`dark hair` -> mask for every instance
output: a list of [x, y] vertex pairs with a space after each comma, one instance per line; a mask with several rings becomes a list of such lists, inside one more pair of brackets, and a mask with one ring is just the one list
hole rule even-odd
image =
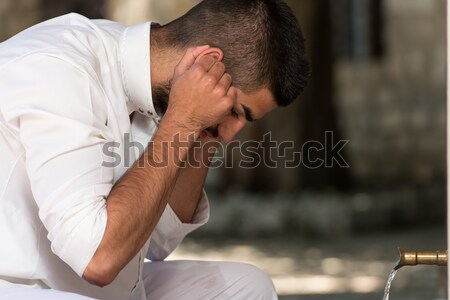
[[286, 106], [293, 102], [305, 88], [310, 72], [309, 64], [306, 58], [303, 34], [296, 18], [287, 4], [280, 0], [203, 0], [186, 14], [161, 28], [164, 32], [164, 39], [156, 41], [171, 47], [176, 47], [183, 50], [189, 47], [208, 44], [221, 49], [224, 53], [224, 62], [227, 68], [227, 72], [233, 77], [233, 84], [245, 92], [253, 92], [266, 86], [272, 92], [279, 106]]

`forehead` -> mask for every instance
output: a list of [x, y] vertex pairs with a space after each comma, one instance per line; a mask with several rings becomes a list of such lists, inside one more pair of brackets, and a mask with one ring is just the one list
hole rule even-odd
[[242, 105], [246, 107], [250, 110], [252, 114], [255, 119], [262, 119], [265, 115], [273, 110], [278, 106], [272, 94], [266, 87], [257, 91], [249, 93], [245, 93], [239, 89], [237, 93], [237, 101]]

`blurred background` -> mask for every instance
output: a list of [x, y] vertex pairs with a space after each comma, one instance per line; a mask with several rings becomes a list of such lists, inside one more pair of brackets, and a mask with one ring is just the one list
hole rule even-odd
[[[211, 171], [207, 184], [211, 205], [211, 222], [188, 238], [170, 259], [239, 260], [255, 264], [270, 274], [282, 299], [381, 299], [388, 274], [398, 258], [397, 247], [419, 250], [433, 250], [446, 249], [446, 45], [446, 0], [291, 0], [287, 3], [293, 8], [304, 30], [313, 71], [309, 87], [295, 105], [282, 109], [250, 126], [241, 134], [240, 139], [261, 142], [269, 131], [274, 142], [292, 141], [296, 148], [285, 150], [285, 157], [276, 154], [271, 157], [276, 167], [262, 165], [252, 169], [218, 167]], [[199, 1], [189, 0], [0, 0], [0, 42], [40, 21], [69, 12], [77, 12], [92, 18], [108, 18], [128, 24], [134, 24], [150, 20], [165, 23], [181, 15]], [[444, 270], [432, 267], [401, 269], [394, 284], [391, 299], [446, 299]], [[293, 168], [285, 163], [311, 141], [328, 144], [327, 151], [313, 151], [310, 160], [328, 162], [320, 166], [303, 165]], [[238, 150], [227, 150], [228, 160], [239, 163], [242, 157]], [[267, 156], [269, 144], [261, 143], [257, 150], [262, 157]], [[332, 150], [334, 145], [344, 145], [340, 158]], [[342, 159], [349, 165], [342, 167]]]

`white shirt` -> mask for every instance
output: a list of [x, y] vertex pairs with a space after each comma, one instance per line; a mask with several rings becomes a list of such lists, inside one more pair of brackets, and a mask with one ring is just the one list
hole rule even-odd
[[[124, 158], [118, 167], [105, 167], [103, 163], [112, 158], [105, 155], [103, 147], [106, 143], [115, 142], [121, 145], [117, 153], [123, 153], [125, 133], [130, 133], [132, 141], [147, 145], [157, 128], [157, 119], [151, 95], [150, 62], [150, 23], [129, 27], [106, 20], [93, 21], [76, 14], [69, 14], [37, 25], [28, 29], [0, 45], [0, 258], [0, 288], [14, 284], [73, 292], [100, 299], [146, 299], [141, 276], [144, 257], [154, 260], [163, 260], [182, 240], [184, 236], [206, 222], [210, 214], [206, 196], [201, 200], [192, 224], [182, 224], [168, 205], [148, 243], [123, 270], [112, 284], [102, 289], [86, 283], [81, 277], [101, 241], [107, 221], [106, 199], [114, 184], [127, 170]], [[132, 151], [130, 159], [131, 165], [140, 154]], [[135, 111], [139, 112], [130, 124], [129, 115]]]

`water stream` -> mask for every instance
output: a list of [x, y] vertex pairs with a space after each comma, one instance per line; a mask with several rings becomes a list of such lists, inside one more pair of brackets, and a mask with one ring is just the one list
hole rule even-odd
[[387, 283], [385, 287], [383, 300], [389, 300], [391, 285], [397, 273], [400, 268], [399, 261], [395, 267], [394, 267], [389, 276]]

